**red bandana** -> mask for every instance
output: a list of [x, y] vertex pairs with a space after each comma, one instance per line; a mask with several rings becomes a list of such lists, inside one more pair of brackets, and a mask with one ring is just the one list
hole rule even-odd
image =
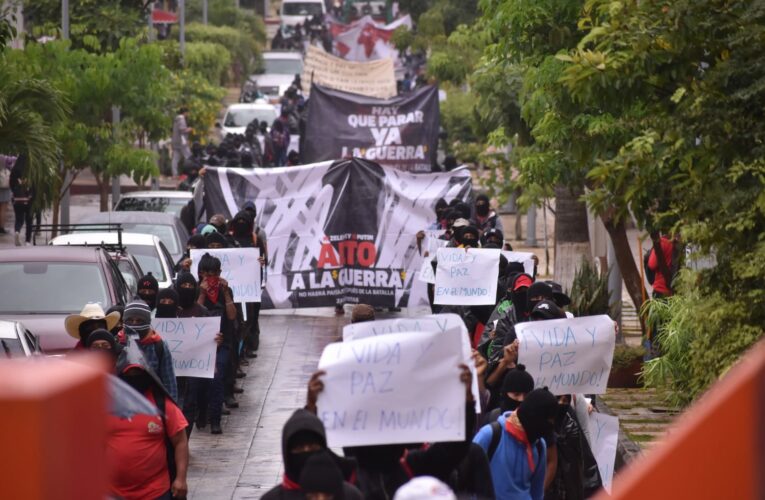
[[525, 445], [527, 457], [531, 472], [533, 473], [535, 469], [535, 464], [534, 462], [532, 448], [529, 442], [526, 434], [524, 430], [515, 426], [516, 425], [511, 424], [510, 417], [506, 418], [505, 429], [509, 434], [522, 444]]

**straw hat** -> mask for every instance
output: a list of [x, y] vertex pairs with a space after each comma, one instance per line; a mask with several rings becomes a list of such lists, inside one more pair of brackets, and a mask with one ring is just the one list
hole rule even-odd
[[79, 326], [83, 323], [90, 320], [104, 320], [106, 323], [106, 329], [110, 330], [116, 326], [119, 321], [121, 316], [119, 312], [115, 311], [107, 315], [98, 303], [87, 303], [79, 314], [74, 314], [70, 315], [65, 318], [65, 329], [69, 335], [80, 340]]

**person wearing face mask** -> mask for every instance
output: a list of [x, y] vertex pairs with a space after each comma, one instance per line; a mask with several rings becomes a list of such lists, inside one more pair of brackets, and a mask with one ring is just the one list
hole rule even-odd
[[115, 368], [118, 357], [122, 351], [122, 347], [116, 340], [114, 336], [111, 332], [104, 329], [97, 329], [89, 335], [85, 343], [85, 347], [90, 351], [106, 355], [109, 364], [112, 369]]
[[489, 423], [496, 420], [500, 415], [510, 411], [515, 411], [528, 393], [534, 389], [534, 379], [526, 370], [524, 364], [517, 364], [514, 368], [507, 371], [503, 379], [498, 399], [499, 406], [491, 411], [486, 413], [485, 419], [485, 423]]
[[109, 479], [110, 491], [114, 497], [129, 500], [185, 498], [188, 490], [186, 478], [189, 460], [189, 450], [185, 429], [188, 424], [180, 410], [136, 348], [135, 342], [130, 342], [117, 367], [118, 376], [159, 409], [159, 415], [136, 414], [127, 419], [109, 415], [106, 448], [106, 458], [111, 474]]
[[484, 449], [489, 457], [494, 487], [497, 498], [543, 500], [547, 454], [546, 437], [552, 433], [555, 418], [558, 413], [557, 398], [544, 387], [529, 392], [516, 410], [502, 414], [496, 420], [485, 426], [476, 434], [473, 441]]
[[[548, 283], [537, 281], [530, 286], [527, 291], [527, 310], [530, 316], [536, 306], [543, 301], [550, 301], [552, 305], [555, 305], [553, 301], [553, 292], [552, 288]], [[555, 306], [557, 313], [561, 310]], [[566, 317], [564, 313], [562, 317]]]
[[205, 236], [206, 244], [206, 248], [213, 249], [220, 249], [229, 247], [227, 239], [221, 234], [215, 231], [209, 233]]
[[156, 309], [157, 301], [157, 293], [159, 289], [158, 282], [151, 272], [149, 272], [139, 279], [137, 293], [138, 297], [148, 305], [153, 312]]
[[120, 314], [116, 312], [105, 313], [100, 305], [96, 303], [87, 303], [79, 314], [73, 314], [66, 317], [64, 322], [66, 332], [78, 341], [74, 348], [76, 350], [81, 350], [86, 348], [86, 343], [90, 334], [94, 331], [100, 329], [112, 330], [120, 320]]
[[458, 244], [458, 248], [480, 248], [479, 235], [479, 230], [475, 227], [471, 225], [465, 226], [467, 227], [462, 227], [460, 231], [456, 235], [457, 242]]
[[123, 330], [117, 339], [125, 346], [131, 338], [139, 347], [148, 365], [158, 376], [165, 389], [175, 401], [178, 397], [177, 384], [174, 369], [172, 355], [167, 344], [156, 331], [151, 328], [151, 310], [147, 304], [139, 299], [126, 305], [123, 316]]
[[490, 228], [483, 232], [480, 239], [481, 246], [485, 248], [493, 248], [511, 250], [511, 248], [505, 248], [504, 238], [504, 234], [501, 230], [494, 228]]
[[345, 494], [346, 484], [343, 479], [342, 472], [330, 454], [324, 451], [319, 451], [307, 460], [300, 475], [299, 485], [305, 496], [305, 500], [338, 500], [363, 499], [360, 490], [348, 484], [349, 495]]
[[176, 290], [172, 288], [166, 288], [159, 291], [157, 295], [156, 318], [177, 318], [179, 310], [179, 296]]
[[472, 225], [476, 226], [479, 230], [482, 233], [490, 229], [496, 229], [501, 232], [503, 231], [503, 227], [501, 219], [497, 213], [490, 208], [489, 198], [485, 194], [481, 194], [476, 197], [474, 209], [475, 209], [475, 215], [471, 221]]
[[344, 482], [342, 494], [345, 499], [358, 499], [363, 498], [359, 493], [348, 481], [351, 477], [355, 476], [355, 465], [352, 461], [338, 457], [327, 448], [325, 428], [320, 419], [313, 413], [304, 409], [297, 409], [285, 424], [282, 431], [282, 452], [284, 467], [284, 475], [281, 483], [264, 494], [261, 500], [301, 500], [305, 498], [305, 493], [302, 489], [300, 483], [301, 475], [309, 460], [316, 455], [322, 453], [328, 454], [341, 470]]

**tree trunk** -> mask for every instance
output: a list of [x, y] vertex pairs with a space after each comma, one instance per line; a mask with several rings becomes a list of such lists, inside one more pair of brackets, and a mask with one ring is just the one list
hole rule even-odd
[[576, 270], [580, 265], [583, 258], [590, 259], [591, 255], [586, 206], [584, 202], [580, 199], [584, 191], [583, 187], [572, 189], [566, 186], [557, 186], [555, 190], [555, 251], [554, 274], [555, 281], [561, 284], [564, 290], [570, 290], [572, 285]]
[[640, 312], [643, 302], [642, 296], [641, 277], [631, 250], [630, 244], [627, 237], [626, 228], [623, 222], [616, 222], [607, 214], [601, 214], [601, 218], [613, 244], [616, 256], [616, 260], [621, 272], [624, 283], [638, 313]]

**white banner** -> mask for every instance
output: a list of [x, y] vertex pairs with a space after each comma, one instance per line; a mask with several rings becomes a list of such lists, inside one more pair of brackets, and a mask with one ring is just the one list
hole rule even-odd
[[596, 412], [592, 412], [589, 417], [589, 430], [591, 441], [591, 449], [598, 465], [604, 489], [610, 494], [614, 472], [614, 468], [618, 441], [619, 421], [617, 417], [611, 416]]
[[523, 264], [525, 273], [533, 277], [534, 275], [534, 263], [533, 258], [534, 254], [530, 252], [526, 252], [506, 251], [504, 250], [500, 253], [510, 262], [519, 262]]
[[460, 381], [459, 365], [462, 361], [460, 331], [448, 330], [444, 332], [397, 333], [338, 343], [329, 344], [323, 351], [318, 368], [327, 372], [323, 379], [325, 387], [318, 399], [318, 415], [325, 425], [329, 446], [336, 447], [421, 442], [456, 441], [465, 439], [465, 387]]
[[439, 248], [437, 252], [437, 264], [434, 299], [434, 304], [449, 305], [492, 305], [496, 303], [497, 284], [499, 269], [499, 261], [500, 251], [491, 249]]
[[204, 378], [214, 378], [216, 351], [215, 335], [220, 331], [220, 317], [196, 317], [194, 318], [154, 318], [152, 322], [152, 328], [166, 341], [171, 352], [176, 376], [182, 376]]
[[227, 281], [233, 292], [235, 303], [261, 302], [261, 265], [259, 261], [260, 253], [259, 248], [228, 248], [226, 249], [190, 249], [190, 255], [192, 262], [191, 270], [198, 280], [197, 266], [202, 256], [207, 253], [221, 260], [221, 277]]
[[524, 322], [514, 325], [520, 344], [518, 362], [525, 365], [527, 370], [535, 379], [535, 387], [547, 386], [553, 394], [560, 395], [576, 393], [597, 394], [605, 393], [612, 362], [615, 343], [615, 329], [614, 322], [607, 314], [569, 319]]
[[307, 99], [310, 95], [310, 87], [312, 83], [335, 89], [362, 95], [386, 99], [397, 95], [397, 87], [395, 77], [393, 60], [389, 58], [366, 62], [355, 62], [345, 60], [327, 53], [321, 48], [309, 44], [306, 52], [302, 77], [302, 81], [308, 84], [302, 92]]

